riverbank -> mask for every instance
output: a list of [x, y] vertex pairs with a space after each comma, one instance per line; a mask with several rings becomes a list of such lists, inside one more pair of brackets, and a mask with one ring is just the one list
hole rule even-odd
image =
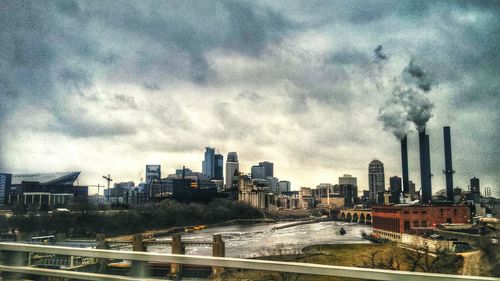
[[[413, 268], [412, 261], [416, 261], [415, 252], [400, 248], [393, 243], [388, 243], [384, 244], [330, 244], [309, 246], [302, 249], [302, 253], [290, 254], [283, 255], [281, 254], [260, 258], [263, 259], [293, 262], [299, 262], [320, 264], [342, 266], [351, 266], [375, 268], [423, 271], [420, 267]], [[234, 271], [230, 270], [226, 272], [225, 280], [235, 281], [240, 280], [297, 280], [295, 274], [289, 274], [284, 278], [283, 274], [270, 272], [254, 271]], [[464, 259], [458, 258], [441, 263], [440, 272], [445, 273], [455, 274], [459, 273]], [[303, 281], [312, 281], [351, 280], [347, 278], [304, 275], [298, 280]], [[426, 261], [423, 258], [418, 263]], [[432, 263], [433, 258], [430, 259]]]

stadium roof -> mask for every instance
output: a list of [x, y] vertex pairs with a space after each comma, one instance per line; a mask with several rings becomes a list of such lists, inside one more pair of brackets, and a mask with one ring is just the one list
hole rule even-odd
[[77, 179], [81, 172], [58, 172], [56, 173], [44, 173], [22, 174], [12, 175], [12, 184], [20, 184], [24, 181], [25, 182], [38, 182], [41, 184], [57, 184], [72, 185], [76, 179]]

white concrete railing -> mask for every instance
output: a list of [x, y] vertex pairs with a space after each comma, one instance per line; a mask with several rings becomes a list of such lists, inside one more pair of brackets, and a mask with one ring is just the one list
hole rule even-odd
[[[281, 272], [302, 274], [345, 277], [378, 280], [424, 281], [431, 280], [443, 281], [456, 280], [500, 280], [498, 278], [430, 273], [399, 271], [352, 267], [336, 266], [302, 263], [234, 258], [167, 254], [148, 252], [124, 251], [93, 249], [87, 249], [56, 246], [13, 243], [0, 243], [0, 251], [39, 253], [112, 259], [120, 259], [136, 261], [171, 263], [178, 264], [201, 265], [207, 266]], [[14, 266], [0, 265], [0, 271], [49, 276], [73, 278], [88, 280], [111, 280], [115, 281], [128, 280], [137, 280], [137, 278], [113, 275], [37, 268], [22, 266]], [[144, 279], [140, 280], [163, 280], [161, 279]]]

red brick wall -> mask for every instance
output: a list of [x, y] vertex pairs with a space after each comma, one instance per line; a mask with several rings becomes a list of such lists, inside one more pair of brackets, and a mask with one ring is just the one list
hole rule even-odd
[[[449, 222], [454, 223], [468, 223], [469, 219], [469, 209], [464, 206], [377, 206], [372, 208], [373, 224], [373, 228], [383, 230], [401, 233], [409, 233], [411, 228], [416, 227], [436, 227], [437, 225]], [[408, 222], [407, 227], [405, 231], [405, 222]]]

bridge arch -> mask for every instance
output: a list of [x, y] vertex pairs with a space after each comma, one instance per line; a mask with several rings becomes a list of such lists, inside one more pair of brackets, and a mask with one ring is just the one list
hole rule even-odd
[[346, 214], [343, 212], [341, 212], [340, 216], [340, 220], [345, 221], [346, 219]]
[[352, 222], [358, 222], [359, 219], [358, 214], [359, 213], [354, 213], [353, 216], [352, 220], [354, 221]]
[[366, 220], [364, 212], [363, 214], [362, 212], [359, 218], [359, 223], [363, 223], [362, 224], [366, 223]]
[[372, 216], [369, 214], [367, 214], [366, 217], [366, 222], [367, 224], [371, 224], [372, 222]]
[[346, 219], [347, 221], [352, 222], [352, 216], [350, 212], [348, 214], [347, 212]]

